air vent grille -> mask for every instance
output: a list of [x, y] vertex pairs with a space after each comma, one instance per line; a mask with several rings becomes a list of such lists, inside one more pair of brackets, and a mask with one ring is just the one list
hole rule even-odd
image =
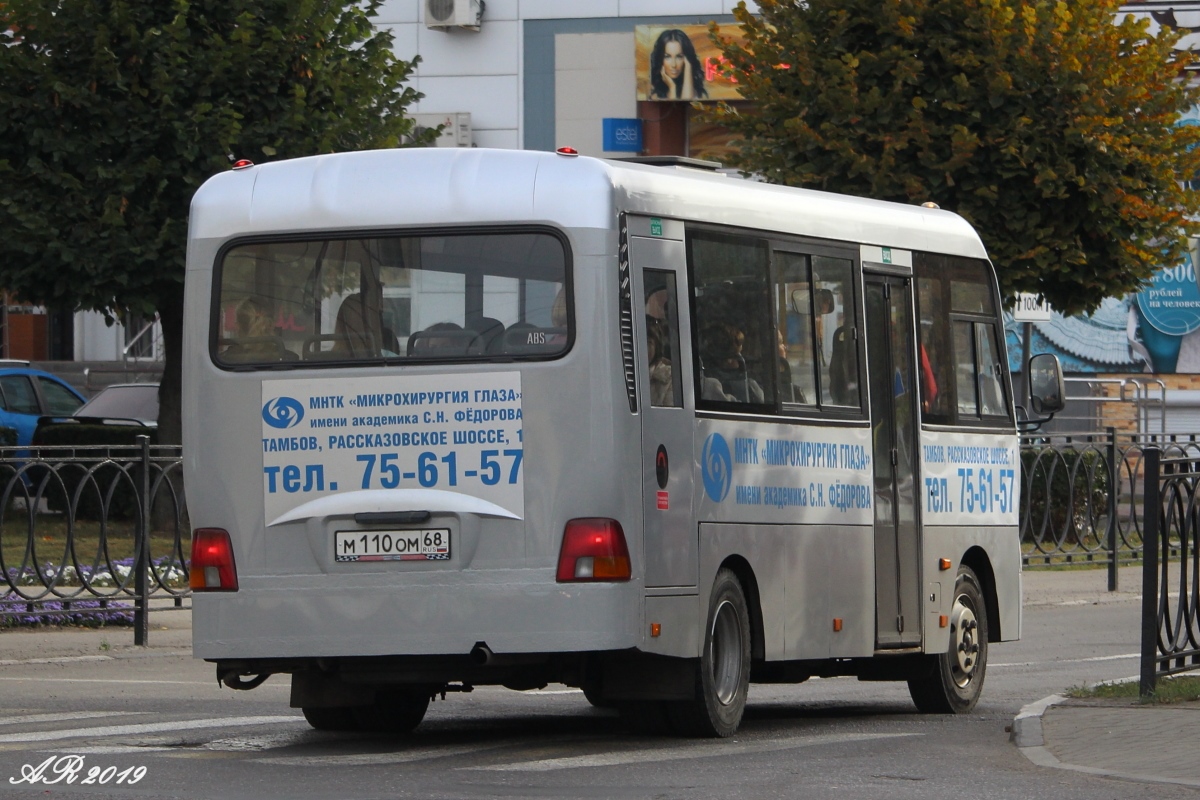
[[455, 9], [455, 0], [427, 0], [426, 5], [427, 16], [438, 22], [447, 22], [453, 17]]

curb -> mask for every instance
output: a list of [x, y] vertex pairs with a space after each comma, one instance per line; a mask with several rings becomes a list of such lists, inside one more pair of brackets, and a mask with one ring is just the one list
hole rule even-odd
[[1014, 719], [1011, 727], [1010, 740], [1019, 748], [1044, 747], [1044, 740], [1042, 722], [1042, 717], [1046, 709], [1065, 700], [1065, 696], [1054, 694], [1022, 707]]
[[[1045, 746], [1042, 718], [1047, 709], [1066, 700], [1065, 696], [1054, 694], [1022, 707], [1014, 718], [1011, 726], [1010, 739], [1024, 757], [1037, 766], [1069, 770], [1095, 776], [1135, 782], [1179, 785], [1200, 788], [1200, 781], [1167, 778], [1159, 776], [1120, 772], [1062, 762]], [[1128, 678], [1117, 682], [1137, 680]]]

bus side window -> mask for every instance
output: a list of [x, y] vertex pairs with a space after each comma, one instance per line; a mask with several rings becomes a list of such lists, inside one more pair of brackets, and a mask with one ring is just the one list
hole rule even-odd
[[852, 286], [852, 262], [847, 259], [813, 255], [813, 280], [818, 351], [818, 373], [821, 386], [821, 400], [824, 405], [860, 407], [861, 399], [859, 384], [859, 353], [855, 327], [854, 298]]
[[787, 405], [815, 405], [817, 401], [816, 378], [817, 354], [811, 276], [808, 255], [783, 251], [776, 251], [776, 306], [780, 323], [777, 329], [778, 355], [778, 386], [782, 404]]
[[771, 307], [770, 252], [766, 240], [742, 235], [689, 230], [687, 242], [689, 264], [693, 277], [694, 304], [692, 308], [697, 406], [724, 410], [738, 410], [751, 406], [756, 413], [775, 411], [778, 374], [778, 339]]
[[938, 423], [974, 422], [1011, 416], [1003, 373], [1007, 366], [1001, 362], [999, 340], [1001, 327], [991, 273], [984, 261], [918, 252], [914, 258], [917, 287], [918, 325], [923, 421]]
[[650, 391], [651, 406], [681, 408], [683, 403], [680, 370], [676, 367], [679, 363], [679, 337], [676, 282], [674, 272], [647, 269], [643, 274], [646, 296], [645, 310], [647, 337], [647, 357], [646, 361]]

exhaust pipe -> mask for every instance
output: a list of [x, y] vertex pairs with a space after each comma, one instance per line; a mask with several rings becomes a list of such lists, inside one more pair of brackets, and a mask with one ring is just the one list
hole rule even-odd
[[485, 642], [477, 642], [469, 654], [472, 661], [479, 666], [484, 666], [493, 663], [495, 659], [495, 655]]

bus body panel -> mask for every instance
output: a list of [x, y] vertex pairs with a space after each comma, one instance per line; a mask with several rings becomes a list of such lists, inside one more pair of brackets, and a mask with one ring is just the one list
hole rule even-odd
[[[765, 660], [786, 660], [867, 657], [874, 653], [874, 566], [871, 528], [859, 526], [834, 526], [700, 523], [700, 585], [711, 586], [720, 567], [731, 560], [747, 562], [755, 577], [763, 623]], [[842, 631], [834, 632], [834, 618], [843, 620]]]
[[[990, 580], [995, 591], [1000, 628], [998, 639], [995, 631], [988, 632], [992, 638], [1003, 642], [1020, 639], [1022, 631], [1022, 579], [1019, 529], [1014, 526], [963, 527], [951, 526], [926, 526], [924, 530], [922, 563], [924, 568], [926, 594], [924, 647], [927, 652], [944, 652], [950, 636], [949, 628], [939, 628], [939, 615], [950, 615], [956, 571], [967, 553], [974, 548], [982, 549], [992, 576], [980, 575], [985, 584]], [[947, 570], [941, 569], [938, 562], [943, 558], [949, 558], [953, 567]], [[929, 601], [930, 594], [936, 596], [936, 601]]]

